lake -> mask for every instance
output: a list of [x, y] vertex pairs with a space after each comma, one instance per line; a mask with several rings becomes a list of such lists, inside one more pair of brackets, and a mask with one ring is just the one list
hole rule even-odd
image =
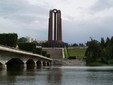
[[52, 66], [50, 67], [43, 67], [40, 69], [34, 68], [36, 69], [30, 69], [14, 70], [0, 70], [0, 85], [113, 85], [113, 67], [111, 66], [105, 66], [95, 67], [79, 66], [81, 67], [77, 66], [55, 66], [57, 67]]

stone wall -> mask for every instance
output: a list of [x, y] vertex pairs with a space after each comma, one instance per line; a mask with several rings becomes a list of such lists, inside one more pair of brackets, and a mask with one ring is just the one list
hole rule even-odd
[[67, 59], [61, 59], [63, 60], [59, 59], [55, 59], [53, 63], [53, 65], [57, 65], [60, 66], [58, 65], [65, 66], [85, 66], [86, 65], [86, 61], [84, 60], [75, 59], [71, 60]]

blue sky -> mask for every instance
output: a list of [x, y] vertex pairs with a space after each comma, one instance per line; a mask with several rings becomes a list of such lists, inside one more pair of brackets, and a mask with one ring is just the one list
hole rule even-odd
[[13, 33], [11, 32], [18, 33], [18, 37], [27, 36], [34, 38], [35, 38], [38, 40], [47, 40], [48, 38], [48, 26], [49, 10], [52, 9], [57, 8], [55, 9], [60, 9], [62, 14], [62, 21], [63, 37], [63, 41], [70, 43], [84, 43], [91, 39], [89, 38], [91, 37], [94, 39], [100, 40], [102, 36], [104, 38], [113, 36], [113, 0], [0, 0], [0, 33]]

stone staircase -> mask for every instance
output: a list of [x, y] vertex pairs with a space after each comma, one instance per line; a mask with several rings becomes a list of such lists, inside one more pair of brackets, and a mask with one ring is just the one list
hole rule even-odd
[[45, 52], [46, 50], [48, 54], [49, 53], [51, 57], [51, 58], [56, 59], [63, 59], [63, 53], [62, 48], [42, 48]]

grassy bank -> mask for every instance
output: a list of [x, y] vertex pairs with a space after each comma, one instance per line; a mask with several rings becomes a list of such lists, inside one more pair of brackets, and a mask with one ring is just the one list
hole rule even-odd
[[65, 46], [64, 51], [65, 58], [68, 58], [69, 54], [68, 55], [68, 50]]
[[64, 52], [67, 59], [69, 56], [74, 57], [76, 56], [76, 58], [85, 58], [85, 55], [84, 57], [86, 49], [84, 48], [67, 48], [66, 50], [66, 47], [64, 51], [66, 52]]

